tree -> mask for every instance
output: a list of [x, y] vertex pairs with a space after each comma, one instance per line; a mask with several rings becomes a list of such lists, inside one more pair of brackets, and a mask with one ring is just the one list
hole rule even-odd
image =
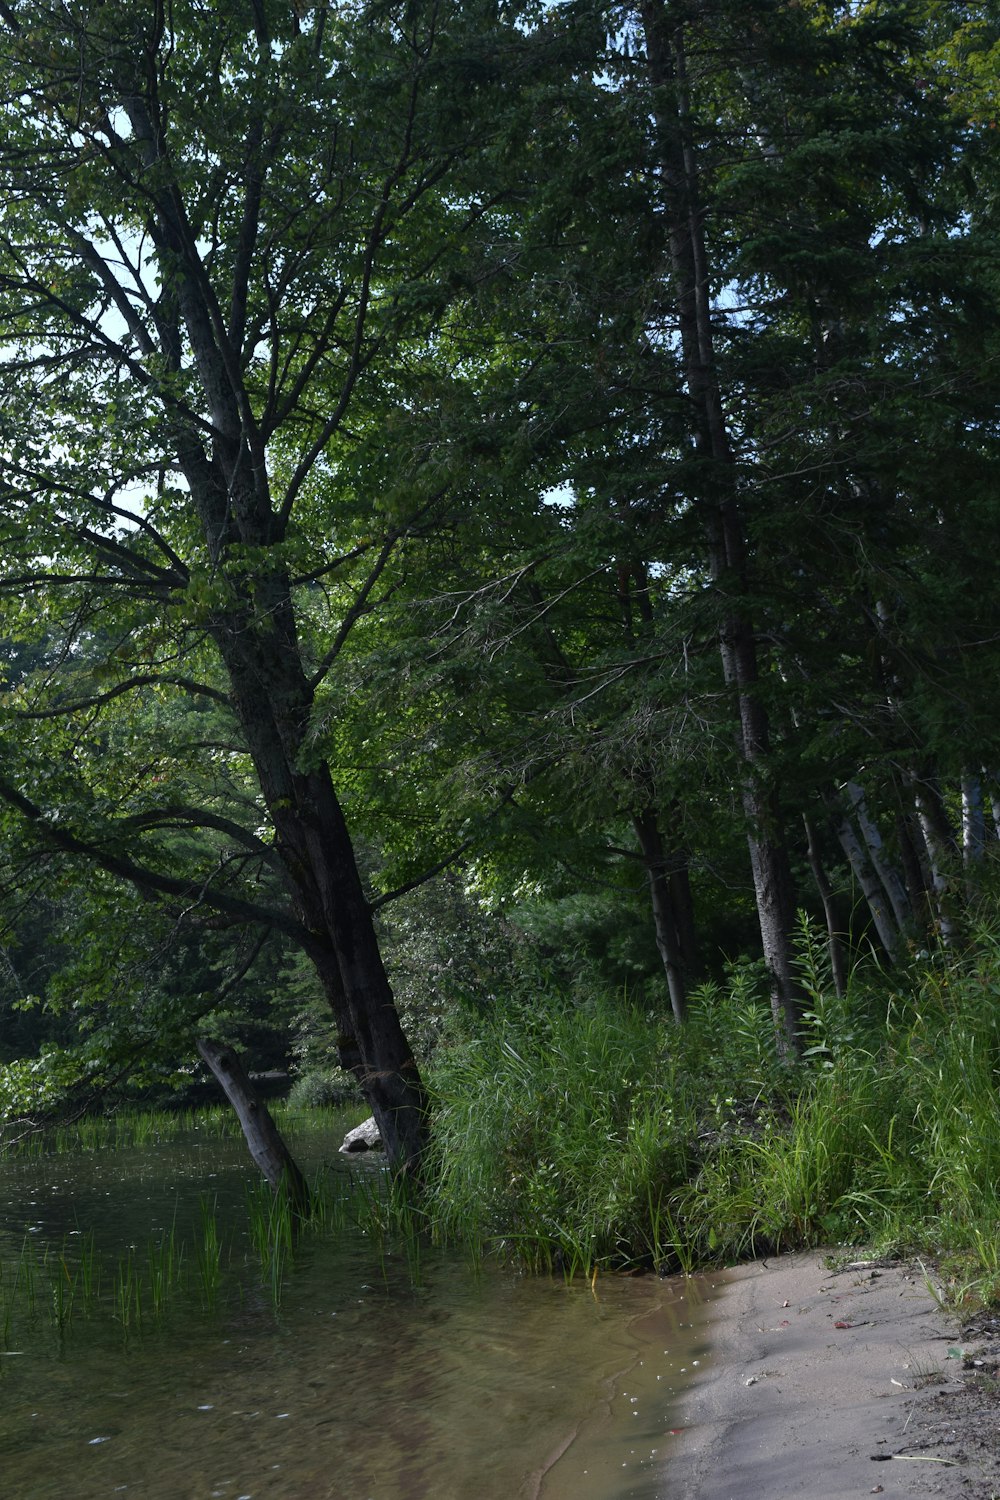
[[[64, 857], [86, 861], [182, 913], [196, 908], [208, 924], [256, 925], [283, 933], [310, 957], [336, 1019], [341, 1060], [362, 1086], [394, 1161], [415, 1168], [424, 1142], [424, 1089], [392, 1001], [339, 792], [317, 742], [317, 719], [336, 711], [336, 664], [348, 635], [391, 587], [391, 569], [406, 540], [423, 536], [448, 498], [430, 463], [412, 465], [380, 494], [366, 470], [372, 432], [420, 403], [421, 364], [431, 358], [442, 311], [463, 286], [463, 243], [490, 205], [487, 166], [531, 57], [530, 35], [488, 5], [363, 5], [348, 11], [247, 0], [216, 7], [119, 2], [66, 8], [28, 0], [3, 6], [0, 256], [2, 600], [7, 634], [48, 641], [46, 663], [5, 694], [3, 798], [14, 833]], [[149, 743], [147, 715], [169, 702], [165, 741]]]
[[[941, 926], [955, 851], [947, 807], [961, 781], [973, 807], [977, 767], [990, 765], [994, 722], [988, 593], [964, 590], [953, 563], [970, 556], [997, 503], [989, 365], [996, 312], [967, 194], [971, 171], [983, 178], [982, 144], [933, 74], [943, 8], [787, 4], [782, 0], [682, 0], [638, 6], [573, 6], [582, 27], [598, 16], [606, 38], [600, 64], [568, 90], [563, 173], [528, 190], [518, 224], [519, 283], [493, 311], [510, 355], [485, 380], [495, 412], [522, 413], [539, 481], [566, 485], [561, 547], [551, 526], [534, 548], [499, 554], [482, 639], [515, 681], [542, 680], [520, 764], [539, 766], [542, 735], [549, 749], [550, 828], [590, 815], [592, 826], [627, 808], [592, 774], [583, 813], [579, 762], [620, 767], [651, 874], [679, 862], [656, 845], [666, 819], [724, 801], [726, 773], [738, 790], [776, 1019], [793, 1049], [800, 1014], [790, 942], [807, 857], [833, 933], [838, 913], [823, 861], [844, 861], [826, 824], [836, 828], [889, 956], [928, 919], [928, 890]], [[491, 585], [477, 576], [454, 637], [466, 644]], [[667, 972], [677, 974], [676, 916], [660, 910]], [[670, 729], [687, 692], [698, 722], [688, 740]], [[656, 705], [656, 729], [637, 739], [633, 724]], [[705, 671], [705, 651], [713, 636], [723, 681]], [[915, 873], [905, 894], [894, 854]], [[563, 709], [577, 734], [553, 732]], [[963, 703], [961, 734], [949, 705]], [[718, 753], [728, 734], [736, 756]]]
[[[985, 825], [976, 810], [998, 764], [988, 567], [963, 591], [966, 560], [996, 514], [996, 277], [985, 251], [997, 186], [983, 146], [993, 90], [974, 7], [776, 0], [643, 0], [632, 6], [575, 3], [523, 15], [485, 2], [284, 9], [276, 0], [61, 8], [28, 0], [3, 8], [0, 282], [2, 629], [17, 647], [5, 696], [3, 797], [12, 859], [85, 862], [157, 899], [166, 923], [273, 931], [308, 955], [333, 1010], [342, 1059], [365, 1089], [398, 1161], [417, 1162], [423, 1137], [423, 1093], [378, 951], [371, 908], [488, 839], [526, 872], [629, 856], [647, 878], [676, 1015], [692, 948], [687, 870], [743, 843], [768, 967], [776, 1024], [793, 1051], [800, 1010], [789, 943], [807, 857], [833, 932], [837, 894], [824, 866], [849, 858], [888, 952], [933, 893], [939, 923], [947, 917], [959, 786], [966, 802], [970, 872]], [[381, 869], [370, 900], [351, 836], [360, 828]]]

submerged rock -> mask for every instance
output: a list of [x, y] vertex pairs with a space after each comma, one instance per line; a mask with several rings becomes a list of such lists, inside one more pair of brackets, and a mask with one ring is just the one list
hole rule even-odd
[[380, 1151], [384, 1149], [382, 1140], [374, 1118], [370, 1118], [347, 1133], [340, 1148], [340, 1152], [349, 1154], [367, 1151]]

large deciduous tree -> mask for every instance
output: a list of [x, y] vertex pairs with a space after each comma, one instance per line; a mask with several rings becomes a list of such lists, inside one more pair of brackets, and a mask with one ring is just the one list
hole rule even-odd
[[501, 149], [532, 37], [488, 4], [295, 5], [267, 0], [62, 4], [17, 0], [2, 7], [0, 190], [0, 589], [7, 637], [38, 640], [44, 660], [5, 693], [0, 788], [11, 834], [59, 857], [86, 860], [189, 918], [278, 929], [308, 953], [337, 1020], [339, 1055], [364, 1090], [394, 1161], [415, 1166], [424, 1143], [424, 1091], [387, 982], [343, 807], [316, 728], [337, 714], [337, 663], [348, 635], [392, 588], [396, 553], [431, 526], [449, 491], [429, 455], [391, 473], [383, 458], [394, 415], [413, 416], [444, 308], [464, 289], [465, 239], [491, 206], [488, 161]]

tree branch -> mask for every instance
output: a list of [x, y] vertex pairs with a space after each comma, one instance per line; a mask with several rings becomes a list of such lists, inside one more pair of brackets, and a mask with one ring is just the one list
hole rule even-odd
[[310, 689], [314, 691], [324, 679], [341, 650], [357, 620], [369, 610], [368, 600], [385, 567], [400, 536], [399, 532], [390, 532], [382, 546], [378, 556], [353, 603], [345, 614], [334, 639], [309, 682]]
[[183, 805], [170, 805], [125, 817], [122, 821], [123, 825], [137, 830], [165, 828], [174, 825], [187, 825], [204, 828], [210, 828], [228, 835], [265, 861], [270, 867], [280, 870], [281, 866], [273, 845], [268, 844], [231, 819], [204, 809]]
[[178, 687], [196, 696], [205, 696], [229, 709], [230, 705], [228, 697], [217, 689], [182, 676], [154, 674], [141, 674], [127, 679], [102, 693], [47, 709], [22, 709], [15, 707], [10, 710], [16, 718], [28, 720], [42, 720], [66, 717], [74, 713], [103, 705], [124, 694], [143, 687], [164, 684]]
[[154, 896], [169, 896], [206, 905], [235, 922], [262, 924], [283, 932], [305, 947], [309, 940], [309, 934], [302, 924], [286, 913], [211, 889], [207, 882], [200, 887], [193, 881], [169, 876], [140, 864], [126, 855], [114, 854], [47, 817], [37, 805], [4, 778], [0, 778], [0, 798], [18, 811], [47, 842], [62, 852], [87, 859], [110, 874]]

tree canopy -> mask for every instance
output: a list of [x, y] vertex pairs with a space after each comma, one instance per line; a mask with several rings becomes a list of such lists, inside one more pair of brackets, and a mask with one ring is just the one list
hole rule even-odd
[[[387, 898], [462, 859], [470, 887], [531, 908], [586, 897], [596, 929], [608, 911], [649, 910], [643, 976], [659, 970], [673, 1016], [755, 911], [777, 1032], [794, 1052], [803, 1009], [790, 947], [797, 906], [823, 914], [834, 950], [870, 939], [893, 959], [907, 940], [957, 932], [1000, 798], [991, 537], [997, 510], [995, 24], [982, 6], [777, 0], [645, 0], [636, 6], [455, 4], [105, 3], [74, 7], [20, 0], [0, 6], [0, 478], [3, 864], [13, 923], [31, 896], [77, 902], [93, 935], [137, 927], [198, 951], [182, 1012], [193, 1027], [219, 986], [236, 996], [269, 946], [304, 954], [333, 1013], [339, 1056], [367, 1094], [397, 1161], [418, 1163], [425, 1134], [425, 1096], [380, 954], [374, 915]], [[182, 1035], [155, 1005], [149, 1025]]]

